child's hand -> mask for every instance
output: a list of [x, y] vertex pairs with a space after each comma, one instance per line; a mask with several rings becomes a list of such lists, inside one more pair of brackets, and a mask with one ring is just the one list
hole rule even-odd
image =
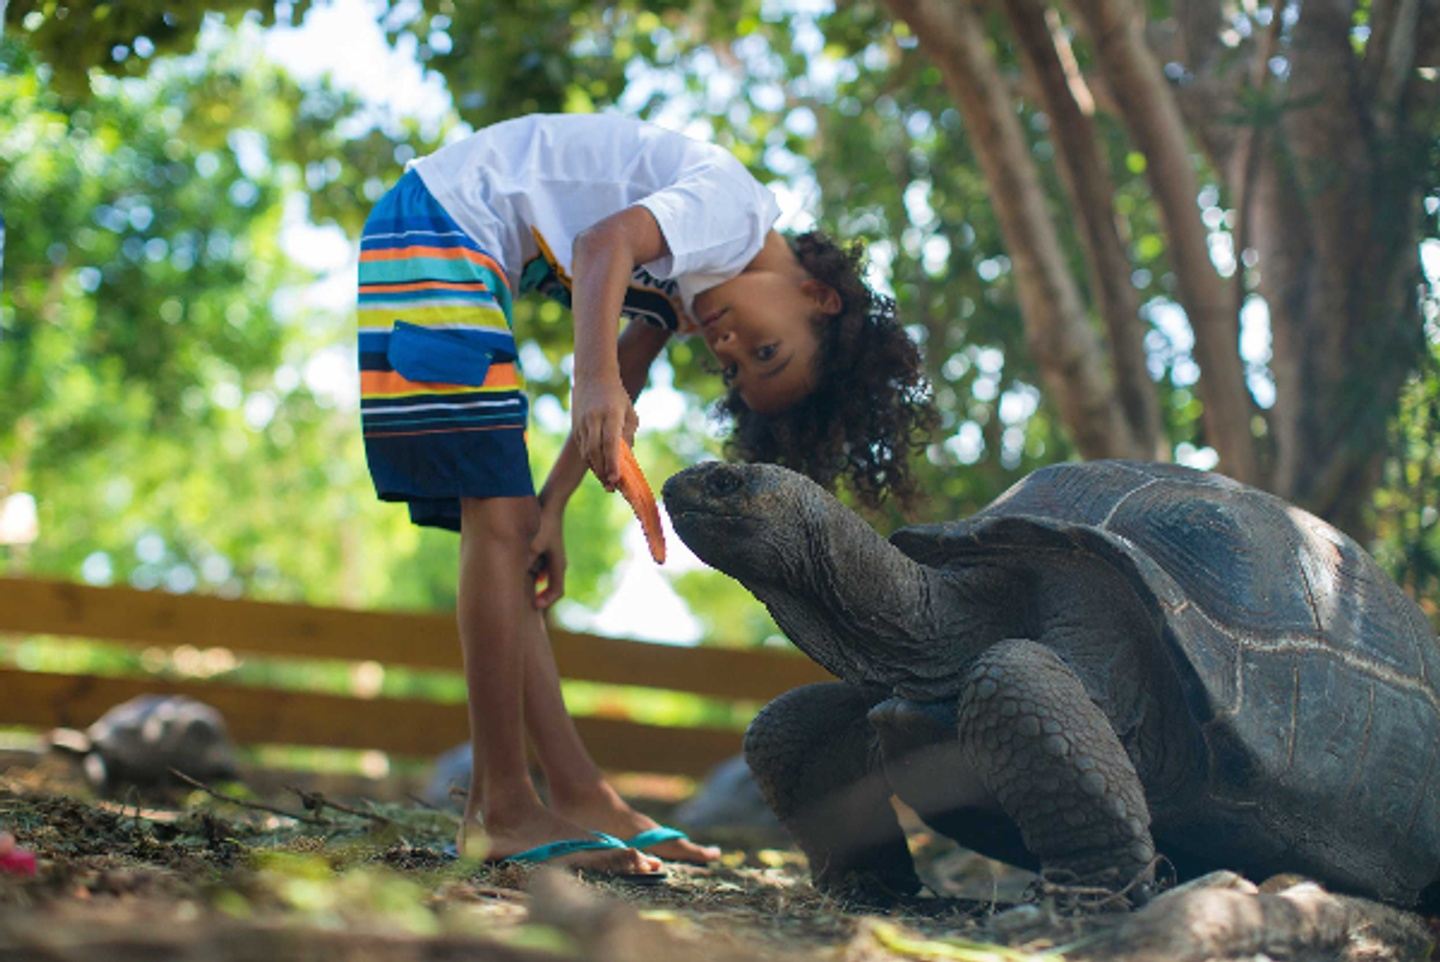
[[572, 391], [572, 432], [582, 457], [607, 490], [614, 490], [620, 475], [616, 442], [623, 437], [629, 443], [633, 438], [639, 423], [632, 404], [621, 382], [617, 378], [612, 381], [577, 382]]
[[543, 587], [534, 594], [533, 603], [538, 610], [547, 608], [563, 596], [565, 573], [567, 562], [563, 539], [563, 502], [559, 508], [554, 510], [542, 504], [539, 528], [530, 546], [529, 573], [537, 579], [537, 588], [543, 580]]

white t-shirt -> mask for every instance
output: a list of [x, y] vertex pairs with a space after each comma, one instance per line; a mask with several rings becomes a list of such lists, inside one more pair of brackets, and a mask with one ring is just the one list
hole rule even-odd
[[532, 115], [492, 125], [413, 163], [428, 190], [462, 228], [502, 264], [515, 291], [537, 290], [569, 303], [573, 237], [603, 218], [636, 204], [653, 213], [671, 254], [635, 269], [623, 313], [675, 332], [691, 333], [698, 327], [691, 305], [696, 295], [738, 274], [758, 253], [780, 210], [774, 197], [728, 151], [646, 123], [611, 114], [588, 115]]

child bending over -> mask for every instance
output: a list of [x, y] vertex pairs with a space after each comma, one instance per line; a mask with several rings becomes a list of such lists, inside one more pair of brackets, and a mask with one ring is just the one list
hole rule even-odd
[[[871, 505], [911, 484], [906, 460], [932, 419], [916, 349], [894, 320], [892, 302], [871, 293], [860, 278], [859, 256], [811, 233], [789, 242], [771, 228], [779, 212], [773, 195], [723, 149], [618, 115], [531, 116], [496, 124], [415, 163], [374, 209], [363, 230], [359, 273], [359, 346], [363, 429], [369, 468], [381, 499], [406, 502], [413, 522], [460, 533], [457, 617], [464, 659], [474, 766], [457, 847], [479, 822], [494, 860], [549, 861], [614, 874], [657, 873], [663, 859], [703, 863], [719, 855], [636, 812], [612, 789], [585, 749], [564, 706], [542, 611], [562, 595], [564, 582], [563, 510], [588, 468], [609, 488], [618, 482], [617, 444], [637, 430], [633, 401], [663, 344], [673, 335], [699, 335], [718, 363], [727, 393], [720, 407], [735, 420], [732, 454], [784, 463], [830, 486], [842, 477]], [[552, 296], [573, 309], [574, 353], [571, 433], [537, 497], [529, 471], [525, 436], [528, 409], [511, 326], [511, 298], [529, 290]], [[543, 803], [528, 772], [527, 738], [544, 773], [549, 796]]]

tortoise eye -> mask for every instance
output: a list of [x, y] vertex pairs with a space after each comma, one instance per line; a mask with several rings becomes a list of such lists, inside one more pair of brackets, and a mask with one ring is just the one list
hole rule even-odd
[[706, 485], [711, 495], [721, 497], [727, 496], [735, 493], [743, 486], [743, 479], [738, 471], [722, 467], [711, 472], [706, 481]]

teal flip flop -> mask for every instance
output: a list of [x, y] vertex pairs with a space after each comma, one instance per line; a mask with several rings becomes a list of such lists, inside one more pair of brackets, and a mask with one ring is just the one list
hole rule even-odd
[[[570, 839], [539, 845], [504, 857], [483, 859], [483, 863], [493, 867], [509, 865], [537, 865], [583, 851], [599, 851], [630, 848], [627, 843], [613, 836], [595, 831], [590, 837]], [[652, 885], [663, 884], [667, 877], [665, 872], [635, 873], [609, 872], [597, 869], [578, 869], [579, 874], [590, 879], [615, 881], [639, 885]], [[451, 843], [444, 850], [447, 856], [456, 851]]]
[[498, 865], [511, 864], [538, 864], [584, 851], [609, 850], [628, 847], [626, 843], [612, 836], [597, 832], [592, 837], [571, 839], [544, 844], [493, 860], [487, 858], [486, 863]]
[[668, 826], [661, 825], [654, 828], [642, 831], [623, 842], [626, 846], [642, 851], [672, 840], [689, 839], [688, 834], [681, 830]]

